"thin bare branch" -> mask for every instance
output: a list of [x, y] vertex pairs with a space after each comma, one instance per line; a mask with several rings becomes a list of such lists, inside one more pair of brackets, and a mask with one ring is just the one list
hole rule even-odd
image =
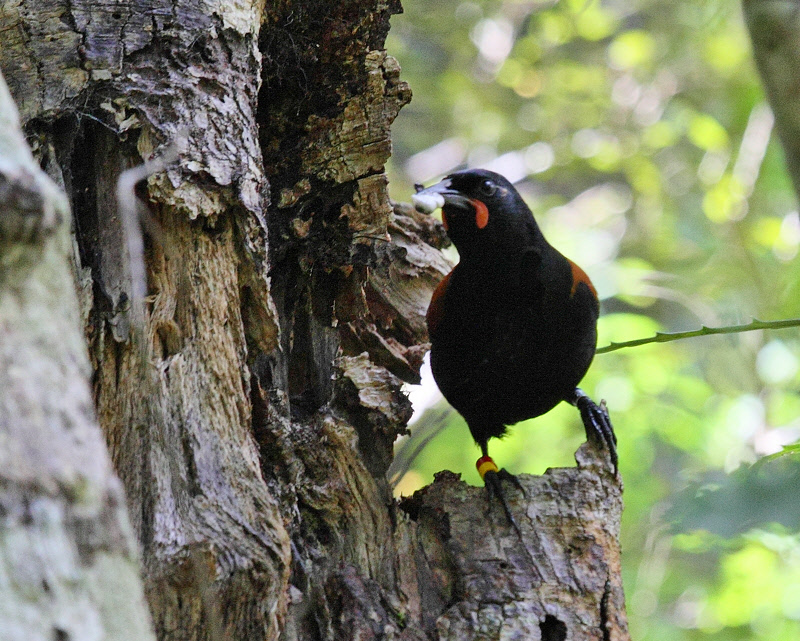
[[654, 336], [617, 343], [615, 342], [597, 349], [596, 354], [602, 354], [612, 352], [620, 349], [645, 345], [655, 343], [663, 343], [703, 336], [723, 334], [733, 334], [756, 330], [768, 330], [781, 329], [800, 326], [800, 319], [787, 319], [775, 321], [763, 321], [755, 319], [750, 323], [745, 325], [739, 325], [719, 327], [709, 327], [703, 326], [699, 329], [681, 332], [667, 333], [657, 332]]

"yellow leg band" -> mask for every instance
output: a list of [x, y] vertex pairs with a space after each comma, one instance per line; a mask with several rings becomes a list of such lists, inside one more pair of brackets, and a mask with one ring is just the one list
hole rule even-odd
[[492, 458], [488, 456], [480, 457], [476, 463], [477, 469], [482, 480], [485, 478], [485, 474], [490, 471], [497, 472], [498, 468]]

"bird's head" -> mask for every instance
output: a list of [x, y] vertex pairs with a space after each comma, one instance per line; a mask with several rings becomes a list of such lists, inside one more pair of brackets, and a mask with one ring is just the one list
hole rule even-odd
[[412, 197], [412, 202], [418, 211], [429, 214], [441, 207], [443, 221], [449, 237], [456, 246], [462, 258], [488, 258], [514, 249], [541, 236], [530, 210], [512, 184], [502, 176], [492, 171], [472, 169], [450, 174], [437, 184], [424, 189], [420, 188]]

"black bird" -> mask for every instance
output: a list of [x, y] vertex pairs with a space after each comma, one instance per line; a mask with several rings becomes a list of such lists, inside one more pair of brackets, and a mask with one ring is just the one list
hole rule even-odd
[[485, 170], [467, 170], [451, 174], [426, 190], [419, 187], [412, 200], [417, 209], [428, 214], [441, 207], [445, 227], [460, 256], [460, 262], [442, 281], [434, 292], [427, 314], [433, 376], [446, 399], [463, 416], [483, 454], [476, 464], [491, 496], [497, 495], [510, 521], [514, 523], [501, 491], [501, 478], [519, 484], [512, 475], [498, 468], [487, 452], [489, 439], [502, 436], [509, 425], [546, 413], [563, 400], [578, 407], [588, 438], [606, 449], [616, 472], [617, 466], [616, 438], [607, 412], [577, 387], [592, 361], [596, 347], [599, 304], [596, 291], [586, 272], [547, 243], [531, 212], [513, 185], [500, 174]]

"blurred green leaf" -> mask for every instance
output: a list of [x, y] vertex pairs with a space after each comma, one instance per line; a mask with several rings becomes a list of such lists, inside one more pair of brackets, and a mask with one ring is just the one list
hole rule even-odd
[[651, 33], [643, 30], [632, 30], [622, 33], [617, 36], [609, 48], [609, 56], [612, 64], [619, 68], [628, 69], [651, 66], [656, 50], [656, 42]]
[[718, 471], [711, 472], [676, 495], [666, 517], [674, 520], [673, 527], [676, 532], [684, 532], [701, 529], [725, 537], [731, 537], [748, 532], [756, 528], [766, 528], [776, 523], [794, 532], [800, 531], [800, 501], [796, 501], [800, 478], [800, 457], [783, 455], [755, 466], [743, 466], [728, 475]]

